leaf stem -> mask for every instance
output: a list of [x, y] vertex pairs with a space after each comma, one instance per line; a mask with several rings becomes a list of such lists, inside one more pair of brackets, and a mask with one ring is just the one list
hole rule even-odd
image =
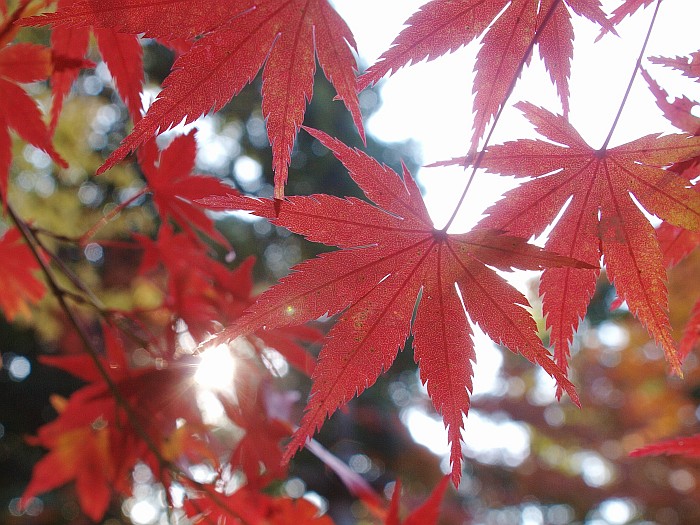
[[657, 0], [656, 6], [643, 44], [638, 57], [626, 90], [616, 115], [609, 132], [602, 146], [598, 151], [602, 153], [606, 150], [621, 116], [623, 110], [625, 106], [637, 73], [641, 66], [641, 62], [644, 56], [646, 48], [652, 32], [662, 0]]
[[540, 25], [536, 29], [532, 39], [521, 59], [515, 74], [509, 85], [507, 91], [483, 144], [482, 149], [477, 153], [472, 166], [472, 170], [466, 185], [457, 204], [452, 214], [446, 224], [440, 231], [445, 233], [455, 220], [456, 216], [464, 201], [482, 161], [487, 147], [510, 97], [516, 85], [523, 68], [531, 54], [543, 30], [552, 17], [561, 0], [554, 0], [552, 4], [542, 20]]
[[124, 209], [151, 190], [146, 186], [134, 195], [111, 210], [106, 214], [86, 232], [79, 238], [78, 242], [81, 246], [86, 244], [96, 233], [101, 228], [107, 223], [116, 217]]

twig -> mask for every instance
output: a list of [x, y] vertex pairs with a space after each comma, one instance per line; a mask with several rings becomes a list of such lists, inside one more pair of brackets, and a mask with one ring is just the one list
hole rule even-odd
[[646, 48], [652, 32], [662, 0], [658, 0], [644, 41], [638, 57], [626, 90], [615, 118], [612, 124], [609, 132], [599, 152], [605, 152], [620, 118], [631, 90], [635, 78], [638, 71], [641, 66], [641, 62], [644, 56]]
[[106, 214], [94, 225], [86, 232], [82, 235], [78, 241], [79, 245], [84, 245], [95, 235], [97, 231], [110, 221], [114, 219], [121, 211], [150, 191], [147, 185], [134, 195], [111, 210]]
[[452, 214], [446, 224], [440, 231], [444, 234], [453, 223], [465, 199], [483, 159], [485, 152], [508, 101], [517, 83], [522, 70], [527, 61], [530, 56], [539, 37], [562, 0], [555, 0], [552, 4], [542, 20], [540, 26], [536, 28], [535, 33], [522, 58], [510, 84], [492, 125], [481, 149], [477, 154], [472, 165], [472, 170], [466, 185], [456, 206]]
[[123, 410], [136, 432], [146, 445], [149, 450], [153, 454], [160, 465], [174, 472], [181, 472], [176, 467], [163, 457], [155, 443], [147, 433], [130, 404], [124, 397], [110, 376], [100, 358], [99, 352], [94, 346], [88, 334], [67, 302], [65, 291], [59, 286], [51, 269], [39, 252], [39, 244], [25, 222], [19, 217], [8, 202], [7, 212], [18, 228], [34, 257], [39, 264], [50, 288], [69, 320], [76, 330], [100, 376], [105, 382], [112, 396], [119, 407]]

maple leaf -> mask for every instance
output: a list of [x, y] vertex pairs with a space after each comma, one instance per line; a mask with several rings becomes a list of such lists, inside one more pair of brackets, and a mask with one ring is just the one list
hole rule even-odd
[[[167, 225], [162, 225], [156, 241], [137, 235], [137, 240], [144, 248], [144, 255], [140, 269], [141, 273], [152, 273], [162, 265], [167, 273], [167, 290], [164, 305], [178, 319], [182, 319], [195, 339], [201, 341], [209, 337], [211, 333], [232, 322], [244, 312], [253, 302], [253, 288], [252, 271], [255, 261], [253, 257], [245, 260], [235, 269], [231, 270], [208, 256], [202, 250], [202, 245], [190, 235], [175, 232]], [[308, 327], [294, 327], [283, 330], [256, 331], [249, 336], [249, 341], [260, 355], [271, 348], [276, 350], [296, 369], [307, 375], [311, 374], [315, 365], [313, 356], [299, 343], [314, 343], [322, 337], [318, 330]]]
[[[403, 522], [403, 525], [435, 525], [439, 517], [439, 507], [445, 491], [449, 477], [445, 476], [435, 488], [431, 494], [424, 503], [413, 511]], [[385, 525], [401, 525], [402, 523], [399, 519], [399, 502], [401, 491], [401, 484], [399, 479], [395, 485], [388, 514], [385, 520]]]
[[213, 194], [225, 195], [235, 191], [221, 180], [214, 177], [199, 174], [191, 175], [195, 165], [196, 150], [195, 131], [176, 137], [164, 150], [160, 151], [153, 138], [143, 146], [139, 162], [153, 195], [153, 201], [163, 220], [173, 219], [196, 239], [192, 226], [200, 230], [212, 239], [226, 246], [230, 246], [228, 240], [215, 228], [214, 223], [195, 200]]
[[17, 83], [26, 83], [46, 79], [51, 71], [51, 57], [50, 50], [43, 46], [27, 43], [17, 43], [0, 48], [0, 195], [4, 203], [7, 197], [7, 189], [9, 170], [12, 156], [11, 141], [7, 128], [12, 128], [27, 142], [46, 152], [60, 166], [67, 168], [67, 164], [54, 149], [49, 134], [36, 103]]
[[220, 8], [218, 0], [196, 2], [197, 22], [187, 23], [181, 31], [164, 21], [166, 13], [161, 12], [161, 6], [169, 13], [181, 6], [182, 2], [159, 3], [157, 16], [147, 17], [154, 7], [144, 0], [124, 2], [89, 0], [71, 4], [70, 8], [39, 18], [40, 22], [73, 26], [86, 23], [155, 36], [193, 37], [193, 30], [205, 28], [209, 31], [194, 43], [190, 50], [178, 58], [160, 93], [144, 117], [98, 171], [100, 173], [108, 169], [159, 131], [163, 131], [183, 121], [188, 124], [209, 111], [218, 111], [263, 69], [262, 108], [272, 148], [275, 177], [275, 197], [283, 197], [292, 148], [298, 130], [302, 123], [307, 102], [311, 99], [317, 57], [326, 76], [335, 88], [339, 99], [343, 100], [364, 140], [364, 134], [355, 83], [354, 39], [347, 25], [326, 0], [278, 0], [230, 2], [224, 17], [214, 18]]
[[[94, 34], [101, 55], [110, 72], [117, 90], [134, 121], [141, 119], [141, 100], [140, 96], [143, 80], [142, 50], [138, 37], [117, 32], [108, 28], [91, 29], [90, 24], [71, 27], [55, 27], [51, 34], [51, 43], [54, 65], [54, 71], [51, 76], [53, 98], [50, 129], [55, 130], [64, 100], [81, 69], [85, 67], [95, 67], [92, 63], [83, 59], [88, 51], [90, 32]], [[65, 9], [74, 4], [73, 0], [59, 0], [58, 9]]]
[[[238, 197], [205, 199], [208, 206], [249, 210], [314, 241], [344, 248], [294, 266], [292, 274], [260, 296], [247, 313], [217, 337], [217, 341], [232, 338], [260, 329], [297, 324], [328, 314], [343, 312], [328, 336], [313, 375], [313, 390], [299, 429], [294, 435], [285, 457], [290, 458], [336, 409], [374, 383], [382, 370], [388, 369], [407, 337], [412, 333], [416, 360], [434, 406], [443, 417], [451, 444], [452, 477], [456, 484], [459, 480], [461, 456], [460, 440], [464, 414], [468, 411], [472, 386], [472, 361], [476, 360], [467, 313], [494, 340], [540, 365], [577, 401], [573, 386], [551, 359], [535, 333], [534, 321], [523, 307], [528, 300], [486, 265], [502, 269], [540, 269], [544, 266], [580, 263], [571, 259], [545, 252], [521, 239], [492, 230], [481, 230], [452, 236], [434, 228], [414, 180], [405, 169], [403, 178], [365, 154], [313, 129], [308, 132], [330, 149], [376, 206], [355, 198], [342, 199], [326, 195], [294, 196], [283, 201]], [[420, 300], [413, 324], [411, 320], [418, 296]]]
[[700, 50], [690, 54], [690, 57], [684, 57], [678, 56], [674, 58], [658, 57], [649, 57], [650, 62], [672, 68], [681, 71], [684, 76], [695, 79], [696, 82], [700, 82]]
[[0, 259], [3, 263], [3, 267], [0, 273], [0, 308], [7, 320], [13, 321], [18, 314], [26, 318], [30, 318], [29, 304], [38, 302], [43, 296], [46, 290], [45, 285], [32, 274], [40, 269], [29, 247], [22, 241], [20, 231], [15, 228], [11, 228], [0, 237]]
[[245, 435], [238, 441], [233, 449], [229, 462], [233, 468], [242, 468], [248, 486], [254, 489], [261, 490], [272, 481], [282, 479], [286, 476], [287, 470], [282, 461], [282, 448], [280, 442], [291, 434], [291, 425], [285, 421], [272, 416], [268, 404], [269, 386], [265, 380], [251, 380], [258, 372], [245, 365], [236, 372], [247, 379], [236, 384], [236, 403], [232, 402], [227, 396], [219, 395], [219, 399], [228, 418], [238, 427], [245, 430]]
[[[668, 101], [668, 93], [651, 77], [647, 71], [642, 69], [642, 74], [649, 86], [658, 106], [666, 117], [674, 126], [695, 136], [700, 135], [700, 118], [693, 115], [692, 110], [699, 104], [685, 97], [673, 99], [672, 103]], [[694, 250], [700, 243], [700, 232], [688, 230], [665, 221], [656, 228], [656, 233], [662, 252], [665, 267], [669, 269]], [[684, 359], [691, 351], [700, 337], [700, 300], [693, 308], [679, 345], [679, 359]], [[697, 78], [700, 73], [697, 64], [700, 52], [691, 55], [690, 61], [679, 57], [675, 59], [653, 58], [652, 62], [669, 66], [682, 71], [688, 77]], [[676, 163], [667, 169], [690, 181], [700, 176], [700, 157], [696, 157]], [[700, 186], [695, 184], [692, 188], [700, 193]]]
[[[451, 52], [473, 41], [486, 31], [481, 48], [477, 56], [474, 90], [475, 96], [474, 104], [475, 120], [471, 148], [475, 149], [489, 122], [503, 104], [524, 60], [528, 58], [533, 39], [538, 38], [539, 52], [561, 99], [565, 114], [568, 114], [570, 63], [573, 53], [573, 30], [567, 5], [578, 14], [603, 26], [608, 26], [598, 0], [579, 0], [563, 2], [531, 0], [434, 0], [424, 5], [405, 22], [406, 26], [393, 42], [391, 47], [358, 79], [358, 89], [362, 89], [404, 66]], [[551, 18], [547, 15], [552, 8]]]
[[105, 353], [98, 359], [122, 399], [128, 403], [140, 426], [140, 431], [126, 414], [92, 358], [85, 353], [65, 356], [40, 356], [40, 362], [69, 372], [87, 383], [59, 406], [59, 416], [53, 421], [41, 427], [36, 437], [28, 441], [50, 450], [36, 466], [30, 483], [22, 497], [25, 502], [31, 497], [75, 480], [81, 509], [94, 521], [99, 521], [107, 507], [112, 490], [125, 494], [130, 494], [132, 483], [130, 473], [136, 463], [143, 460], [162, 481], [167, 484], [167, 476], [143, 436], [143, 431], [163, 456], [173, 460], [194, 457], [200, 461], [217, 461], [194, 434], [207, 434], [194, 396], [188, 395], [195, 367], [182, 362], [164, 369], [150, 368], [129, 369], [122, 340], [111, 327], [104, 325]]
[[172, 312], [177, 319], [181, 319], [186, 323], [191, 334], [198, 340], [204, 339], [213, 329], [214, 324], [219, 316], [217, 309], [217, 291], [210, 275], [209, 268], [216, 263], [204, 253], [198, 240], [185, 233], [175, 233], [168, 223], [163, 223], [159, 229], [158, 237], [155, 241], [142, 236], [136, 236], [137, 241], [144, 247], [144, 256], [141, 263], [140, 273], [147, 274], [158, 270], [162, 264], [167, 273], [166, 294], [164, 307]]
[[[646, 70], [642, 69], [642, 75], [646, 80], [659, 108], [667, 119], [676, 127], [693, 135], [700, 135], [700, 119], [691, 113], [693, 108], [697, 107], [698, 103], [690, 100], [686, 97], [676, 98], [672, 102], [668, 102], [668, 94], [650, 75]], [[693, 250], [700, 242], [700, 232], [690, 231], [664, 221], [657, 229], [657, 235], [662, 251], [665, 267], [670, 268], [676, 264]], [[673, 164], [668, 169], [691, 181], [700, 175], [700, 156]], [[700, 187], [695, 184], [694, 189], [700, 192]], [[660, 63], [666, 59], [656, 59], [655, 62]]]
[[255, 491], [245, 485], [229, 495], [206, 493], [201, 497], [189, 497], [184, 502], [183, 507], [188, 517], [194, 518], [194, 523], [216, 523], [222, 525], [235, 525], [253, 523], [272, 525], [333, 525], [333, 521], [327, 516], [319, 516], [319, 509], [311, 502], [303, 498], [295, 499], [284, 497], [272, 497]]
[[700, 433], [692, 436], [675, 438], [648, 445], [634, 450], [630, 454], [631, 457], [666, 455], [681, 455], [689, 457], [700, 457]]
[[22, 501], [25, 505], [34, 496], [54, 489], [74, 480], [79, 503], [82, 510], [94, 522], [101, 520], [110, 502], [115, 472], [115, 468], [110, 451], [110, 438], [108, 428], [88, 425], [76, 428], [65, 428], [62, 420], [42, 426], [37, 437], [28, 440], [31, 445], [46, 447], [49, 451], [34, 467], [32, 478], [22, 496]]
[[[609, 276], [620, 296], [664, 350], [669, 364], [675, 372], [680, 373], [680, 362], [670, 333], [665, 276], [661, 253], [653, 228], [631, 196], [646, 209], [673, 224], [692, 230], [700, 229], [700, 196], [683, 177], [661, 167], [696, 156], [700, 153], [700, 138], [683, 135], [656, 136], [649, 135], [615, 148], [596, 150], [587, 145], [570, 123], [563, 117], [528, 103], [517, 103], [518, 107], [542, 135], [552, 142], [525, 139], [488, 147], [480, 165], [493, 173], [535, 178], [506, 193], [504, 199], [489, 208], [479, 226], [500, 229], [525, 237], [541, 234], [566, 205], [565, 211], [551, 232], [545, 248], [597, 266], [602, 255]], [[569, 345], [594, 291], [599, 270], [580, 268], [549, 268], [544, 271], [540, 285], [547, 325], [551, 330], [551, 341], [555, 348], [555, 359], [563, 368], [567, 367]], [[468, 156], [459, 162], [470, 162]]]

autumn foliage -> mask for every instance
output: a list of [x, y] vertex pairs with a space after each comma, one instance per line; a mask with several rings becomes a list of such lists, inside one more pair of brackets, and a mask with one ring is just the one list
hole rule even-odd
[[[20, 503], [72, 482], [82, 513], [96, 522], [103, 518], [115, 496], [131, 495], [133, 470], [144, 464], [169, 495], [165, 505], [198, 523], [328, 525], [333, 520], [306, 499], [289, 497], [280, 489], [298, 452], [305, 447], [333, 471], [376, 523], [415, 525], [436, 523], [448, 480], [457, 488], [465, 470], [462, 445], [465, 420], [472, 404], [475, 324], [495, 342], [540, 368], [556, 382], [556, 397], [585, 411], [589, 385], [570, 379], [573, 340], [604, 273], [617, 292], [616, 306], [626, 305], [664, 355], [668, 374], [682, 377], [684, 362], [700, 341], [700, 300], [691, 310], [685, 327], [671, 326], [666, 271], [691, 254], [700, 241], [700, 119], [692, 112], [699, 103], [684, 97], [671, 100], [646, 65], [666, 66], [700, 82], [700, 51], [688, 50], [688, 57], [646, 57], [643, 47], [634, 73], [645, 80], [661, 112], [680, 132], [642, 136], [618, 147], [608, 147], [618, 119], [599, 149], [587, 144], [569, 120], [575, 17], [596, 25], [602, 38], [616, 38], [616, 25], [646, 6], [658, 10], [661, 1], [628, 0], [611, 12], [597, 0], [431, 0], [415, 12], [376, 63], [359, 73], [353, 32], [327, 0], [0, 0], [0, 189], [3, 211], [0, 245], [0, 310], [7, 321], [28, 321], [47, 304], [66, 341], [60, 355], [42, 355], [41, 363], [67, 372], [83, 383], [70, 397], [52, 396], [56, 417], [26, 439], [44, 450]], [[317, 64], [354, 122], [358, 139], [366, 143], [359, 94], [400, 68], [435, 59], [477, 40], [472, 135], [464, 137], [464, 156], [435, 164], [464, 166], [464, 191], [457, 207], [475, 197], [467, 191], [477, 170], [522, 182], [487, 209], [485, 218], [467, 233], [451, 233], [457, 209], [444, 227], [435, 228], [413, 176], [405, 165], [399, 172], [322, 130], [303, 126], [313, 93]], [[375, 383], [402, 351], [412, 353], [422, 383], [449, 436], [449, 470], [422, 504], [402, 504], [400, 479], [388, 499], [313, 439], [329, 417]], [[261, 75], [261, 112], [271, 150], [273, 195], [253, 194], [211, 174], [196, 173], [197, 138], [193, 130], [156, 141], [159, 135], [223, 108]], [[17, 142], [47, 153], [57, 178], [88, 168], [90, 177], [104, 178], [134, 165], [141, 184], [76, 235], [46, 228], [18, 203]], [[61, 150], [61, 124], [80, 72], [95, 67], [92, 39], [127, 111], [131, 131], [105, 153], [97, 170]], [[254, 258], [238, 257], [236, 239], [221, 232], [213, 216], [244, 211], [330, 249], [293, 267], [279, 282], [263, 290], [254, 279]], [[337, 159], [360, 190], [361, 196], [293, 195], [286, 191], [294, 149], [301, 132]], [[535, 52], [541, 57], [561, 104], [561, 112], [525, 101], [515, 103], [539, 136], [491, 145], [489, 134], [511, 102], [509, 96]], [[238, 363], [235, 387], [213, 394], [235, 438], [222, 439], [198, 402], [196, 374], [201, 358], [222, 347]], [[106, 302], [66, 255], [67, 245], [89, 260], [89, 249], [112, 249], [136, 260], [123, 275], [130, 296]], [[176, 57], [154, 100], [145, 108], [143, 43], [152, 38]], [[539, 292], [548, 339], [543, 344], [527, 298], [502, 276], [513, 269], [542, 271]], [[633, 456], [670, 454], [698, 457], [700, 436], [670, 438], [635, 450]], [[273, 381], [275, 358], [312, 382], [301, 419], [294, 408], [294, 385]], [[148, 198], [154, 215], [115, 231], [109, 224]], [[51, 102], [34, 97], [28, 83], [48, 82]], [[29, 31], [43, 35], [48, 46], [21, 40]], [[548, 231], [544, 248], [529, 242]], [[197, 466], [212, 475], [195, 476]]]

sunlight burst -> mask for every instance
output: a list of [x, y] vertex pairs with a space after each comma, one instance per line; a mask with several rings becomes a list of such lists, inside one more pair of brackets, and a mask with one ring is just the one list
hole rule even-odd
[[212, 390], [229, 390], [232, 388], [236, 367], [235, 360], [228, 346], [223, 344], [208, 349], [201, 354], [201, 361], [194, 376], [194, 380], [200, 386]]

